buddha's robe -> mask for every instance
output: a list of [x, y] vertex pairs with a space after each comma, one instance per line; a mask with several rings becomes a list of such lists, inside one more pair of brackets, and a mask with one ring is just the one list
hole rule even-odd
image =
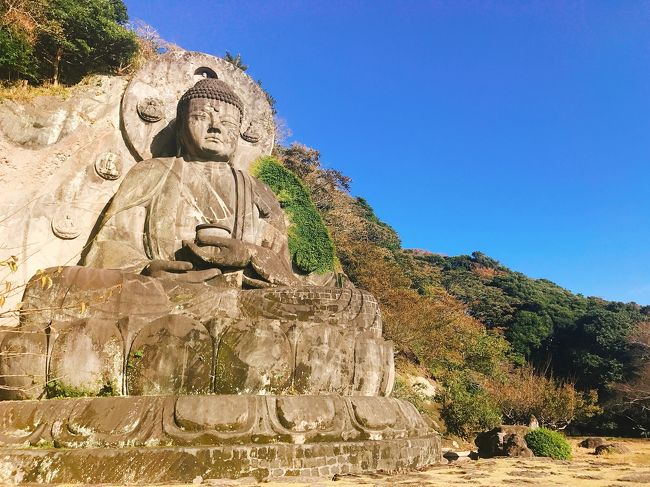
[[120, 186], [109, 207], [97, 233], [80, 264], [91, 267], [119, 269], [139, 273], [151, 259], [176, 260], [184, 240], [195, 240], [197, 224], [219, 224], [232, 238], [270, 250], [289, 268], [289, 255], [284, 216], [277, 200], [268, 187], [256, 179], [226, 163], [214, 162], [188, 162], [181, 158], [160, 158], [140, 162], [130, 171]]
[[[78, 266], [47, 270], [54, 283], [52, 290], [29, 285], [23, 298], [27, 309], [49, 310], [25, 316], [24, 323], [36, 321], [43, 325], [52, 321], [73, 321], [83, 316], [116, 321], [140, 317], [145, 321], [170, 314], [183, 314], [203, 323], [216, 317], [237, 318], [246, 315], [276, 319], [303, 319], [361, 321], [364, 327], [380, 326], [381, 320], [375, 299], [366, 292], [354, 289], [345, 290], [311, 285], [292, 275], [284, 214], [274, 194], [260, 181], [226, 163], [212, 162], [189, 162], [177, 157], [152, 159], [139, 163], [130, 170], [111, 202], [85, 255]], [[140, 274], [151, 260], [189, 260], [182, 243], [196, 239], [196, 225], [216, 224], [234, 238], [254, 247], [255, 255], [246, 269], [215, 269], [201, 262], [186, 274], [165, 273], [162, 278]], [[78, 303], [87, 303], [87, 310], [79, 314]], [[242, 286], [274, 289], [241, 290]], [[293, 311], [294, 306], [300, 306], [300, 312]]]

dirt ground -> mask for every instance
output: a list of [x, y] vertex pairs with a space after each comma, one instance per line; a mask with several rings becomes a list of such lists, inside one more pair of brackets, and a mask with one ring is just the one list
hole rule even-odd
[[263, 485], [269, 487], [277, 487], [288, 485], [295, 487], [344, 487], [364, 485], [369, 486], [474, 486], [521, 486], [626, 487], [641, 485], [650, 486], [650, 440], [639, 440], [619, 439], [613, 440], [630, 448], [632, 452], [627, 454], [613, 454], [605, 456], [595, 456], [592, 450], [577, 447], [578, 439], [571, 439], [573, 450], [573, 459], [569, 461], [558, 461], [545, 458], [518, 459], [514, 458], [482, 459], [475, 461], [470, 460], [431, 467], [423, 471], [392, 475], [344, 476], [334, 480], [310, 479], [297, 479], [291, 482], [273, 481], [261, 484], [254, 484], [251, 480], [229, 481], [204, 480], [203, 485], [230, 486]]

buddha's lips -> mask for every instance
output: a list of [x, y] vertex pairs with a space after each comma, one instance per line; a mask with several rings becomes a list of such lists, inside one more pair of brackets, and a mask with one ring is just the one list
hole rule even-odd
[[206, 137], [204, 140], [211, 142], [222, 142], [222, 139], [215, 137]]

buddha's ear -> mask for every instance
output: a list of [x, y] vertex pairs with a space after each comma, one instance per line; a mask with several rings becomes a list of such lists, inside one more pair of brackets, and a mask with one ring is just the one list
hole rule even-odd
[[182, 155], [184, 145], [183, 136], [183, 126], [182, 122], [180, 122], [178, 117], [174, 120], [175, 128], [175, 133], [176, 153], [176, 157], [181, 157]]

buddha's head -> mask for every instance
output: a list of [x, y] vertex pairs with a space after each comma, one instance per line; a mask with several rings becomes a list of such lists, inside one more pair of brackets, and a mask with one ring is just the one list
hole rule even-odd
[[176, 130], [180, 154], [194, 160], [227, 162], [231, 162], [237, 148], [243, 112], [243, 105], [239, 97], [221, 80], [210, 78], [199, 81], [182, 96], [177, 107]]

